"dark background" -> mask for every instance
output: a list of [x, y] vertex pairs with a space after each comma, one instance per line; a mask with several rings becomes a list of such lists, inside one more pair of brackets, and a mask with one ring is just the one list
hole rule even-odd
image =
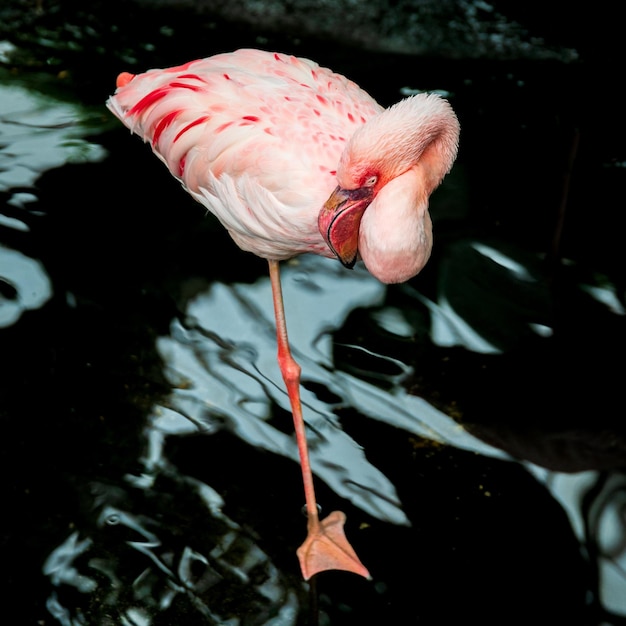
[[[587, 535], [580, 544], [559, 502], [519, 464], [473, 454], [450, 446], [428, 447], [398, 429], [365, 420], [351, 407], [337, 410], [343, 425], [392, 480], [414, 526], [400, 529], [368, 517], [344, 501], [338, 505], [370, 529], [362, 535], [352, 529], [358, 553], [376, 575], [373, 584], [339, 572], [320, 576], [311, 590], [301, 584], [293, 556], [304, 523], [284, 494], [298, 493], [300, 479], [291, 462], [251, 449], [226, 430], [211, 437], [179, 437], [168, 444], [168, 458], [182, 473], [204, 479], [228, 500], [228, 516], [241, 522], [279, 571], [280, 588], [299, 597], [298, 624], [447, 624], [451, 623], [617, 625], [626, 621], [602, 604], [599, 518], [606, 507], [624, 521], [624, 315], [609, 311], [579, 288], [581, 284], [612, 284], [623, 307], [626, 286], [622, 220], [626, 146], [619, 91], [623, 63], [622, 24], [612, 2], [576, 8], [566, 2], [509, 2], [273, 3], [27, 2], [5, 1], [0, 8], [0, 38], [16, 46], [2, 63], [4, 79], [102, 113], [93, 141], [104, 146], [110, 155], [100, 163], [72, 164], [42, 172], [32, 190], [38, 201], [28, 215], [7, 202], [17, 189], [1, 192], [2, 213], [26, 221], [28, 233], [0, 226], [0, 242], [42, 262], [55, 290], [52, 300], [1, 331], [0, 420], [1, 424], [3, 608], [12, 624], [122, 624], [127, 607], [142, 605], [152, 624], [213, 624], [229, 615], [242, 624], [268, 624], [282, 601], [266, 602], [255, 585], [267, 570], [243, 582], [222, 572], [219, 585], [197, 574], [197, 593], [164, 606], [138, 596], [139, 558], [128, 542], [138, 539], [128, 524], [99, 526], [95, 512], [102, 502], [158, 521], [162, 546], [177, 555], [188, 542], [204, 555], [226, 531], [221, 521], [210, 518], [190, 486], [163, 472], [153, 490], [129, 489], [120, 477], [143, 469], [139, 466], [146, 415], [171, 392], [154, 341], [168, 332], [193, 281], [252, 283], [267, 272], [264, 262], [236, 250], [226, 234], [194, 206], [146, 149], [111, 117], [103, 106], [119, 72], [167, 66], [239, 47], [260, 47], [308, 57], [353, 79], [385, 106], [399, 100], [401, 86], [446, 90], [463, 126], [459, 158], [433, 209], [436, 243], [431, 263], [410, 285], [434, 300], [444, 294], [460, 316], [503, 352], [496, 355], [436, 346], [425, 333], [405, 342], [377, 330], [370, 311], [356, 310], [336, 334], [335, 367], [342, 371], [364, 366], [346, 346], [363, 343], [414, 368], [404, 387], [447, 413], [484, 441], [555, 472], [598, 471], [579, 504]], [[41, 571], [48, 555], [74, 531], [93, 542], [73, 565], [97, 579], [95, 591], [56, 586]], [[531, 289], [477, 259], [468, 242], [487, 242], [520, 261], [539, 280]], [[413, 315], [414, 302], [402, 287], [389, 289], [386, 302]], [[547, 340], [527, 331], [529, 323], [542, 323], [554, 331]], [[14, 286], [0, 280], [0, 300], [19, 297]], [[492, 499], [477, 492], [476, 482], [489, 485]], [[50, 597], [64, 609], [51, 616]], [[11, 142], [0, 137], [0, 148], [10, 154]], [[334, 495], [321, 484], [322, 497], [332, 502]], [[159, 581], [149, 589], [158, 598]], [[266, 484], [282, 485], [268, 494]]]

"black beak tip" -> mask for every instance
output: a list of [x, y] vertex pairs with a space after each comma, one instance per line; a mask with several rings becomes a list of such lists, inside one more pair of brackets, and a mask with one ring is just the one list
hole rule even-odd
[[356, 257], [355, 257], [350, 260], [345, 261], [341, 259], [340, 260], [343, 266], [348, 269], [353, 269], [355, 265], [356, 261]]

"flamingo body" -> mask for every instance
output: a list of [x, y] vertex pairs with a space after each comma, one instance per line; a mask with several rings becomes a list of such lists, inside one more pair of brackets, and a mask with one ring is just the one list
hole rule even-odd
[[151, 144], [154, 151], [192, 196], [208, 208], [226, 228], [239, 246], [264, 258], [285, 259], [307, 252], [333, 256], [318, 230], [318, 213], [336, 184], [336, 169], [346, 142], [358, 127], [383, 109], [353, 82], [306, 59], [254, 50], [239, 50], [163, 70], [150, 70], [127, 81], [108, 102], [109, 109], [129, 128]]
[[372, 274], [385, 283], [403, 282], [418, 273], [430, 257], [432, 232], [427, 199], [450, 169], [457, 153], [459, 124], [449, 104], [439, 96], [422, 94], [406, 99], [385, 110], [352, 81], [307, 59], [256, 50], [238, 50], [166, 69], [151, 70], [139, 75], [120, 73], [115, 94], [108, 99], [107, 106], [127, 127], [144, 139], [188, 192], [218, 218], [241, 248], [268, 259], [277, 327], [278, 360], [290, 400], [302, 471], [308, 519], [308, 536], [297, 552], [305, 579], [327, 569], [341, 569], [370, 577], [343, 533], [344, 514], [336, 511], [319, 521], [300, 399], [300, 367], [292, 357], [288, 342], [279, 271], [279, 261], [306, 252], [337, 258], [349, 268], [360, 257]]

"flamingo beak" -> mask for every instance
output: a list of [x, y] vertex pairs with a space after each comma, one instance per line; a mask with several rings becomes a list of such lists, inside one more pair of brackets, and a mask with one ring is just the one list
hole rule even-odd
[[331, 250], [346, 268], [352, 268], [357, 260], [360, 222], [364, 212], [373, 199], [373, 189], [369, 187], [364, 187], [351, 190], [344, 189], [338, 186], [333, 192], [322, 208], [318, 217], [318, 226], [323, 238]]

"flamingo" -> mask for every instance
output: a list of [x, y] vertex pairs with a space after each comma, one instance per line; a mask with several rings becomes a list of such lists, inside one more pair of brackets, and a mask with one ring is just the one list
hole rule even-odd
[[360, 259], [372, 275], [387, 284], [402, 282], [418, 274], [429, 258], [432, 245], [432, 226], [428, 210], [429, 197], [452, 167], [457, 151], [460, 125], [448, 101], [435, 94], [415, 94], [386, 109], [350, 80], [308, 59], [253, 49], [241, 49], [165, 69], [153, 69], [138, 75], [123, 72], [118, 76], [115, 93], [107, 101], [107, 107], [123, 124], [146, 141], [188, 193], [217, 217], [239, 247], [268, 260], [276, 325], [278, 362], [290, 401], [304, 485], [307, 519], [307, 536], [297, 553], [304, 580], [324, 570], [346, 570], [370, 579], [370, 575], [344, 534], [345, 514], [334, 510], [323, 521], [319, 518], [300, 398], [300, 368], [290, 352], [278, 262], [307, 252], [337, 259], [349, 269]]

